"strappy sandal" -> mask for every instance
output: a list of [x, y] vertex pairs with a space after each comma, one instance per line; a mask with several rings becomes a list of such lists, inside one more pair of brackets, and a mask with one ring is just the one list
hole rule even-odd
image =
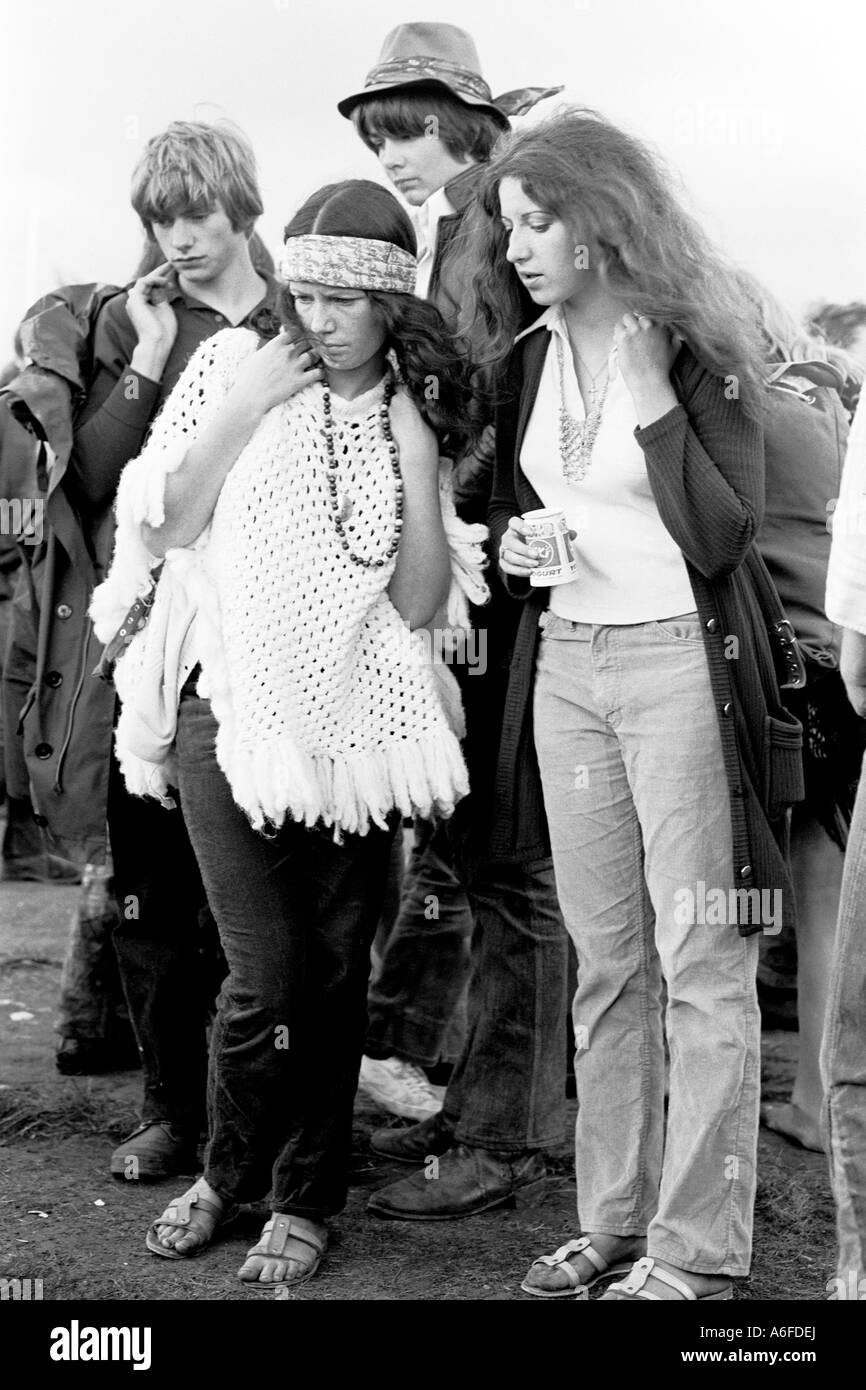
[[[553, 1297], [588, 1298], [588, 1290], [605, 1277], [628, 1272], [632, 1266], [631, 1260], [609, 1264], [592, 1245], [590, 1237], [584, 1236], [566, 1243], [551, 1255], [542, 1256], [535, 1260], [521, 1286], [521, 1290], [538, 1297]], [[529, 1274], [536, 1266], [562, 1269], [569, 1281], [569, 1287], [561, 1289], [545, 1289], [528, 1282]], [[582, 1254], [596, 1270], [596, 1274], [583, 1284], [576, 1269], [567, 1257], [573, 1254]]]
[[[237, 1215], [239, 1209], [234, 1205], [219, 1207], [200, 1193], [195, 1185], [182, 1196], [172, 1200], [160, 1218], [153, 1222], [146, 1232], [146, 1247], [154, 1254], [171, 1259], [188, 1259], [196, 1256], [209, 1247], [214, 1238], [217, 1228], [223, 1226]], [[210, 1232], [192, 1249], [180, 1253], [175, 1247], [166, 1247], [160, 1243], [159, 1228], [167, 1226], [187, 1227], [195, 1235], [204, 1229], [193, 1221], [194, 1210], [215, 1217], [216, 1221]]]
[[610, 1285], [607, 1292], [619, 1295], [621, 1301], [641, 1299], [655, 1301], [667, 1301], [645, 1287], [648, 1279], [653, 1278], [673, 1289], [686, 1301], [715, 1301], [733, 1299], [733, 1289], [731, 1284], [719, 1291], [703, 1295], [699, 1295], [686, 1283], [677, 1276], [659, 1266], [653, 1258], [643, 1257], [634, 1263], [626, 1280]]
[[276, 1214], [265, 1223], [259, 1243], [247, 1252], [247, 1259], [258, 1256], [265, 1257], [291, 1259], [298, 1263], [298, 1257], [285, 1255], [286, 1242], [291, 1239], [307, 1245], [315, 1252], [315, 1258], [296, 1275], [279, 1280], [244, 1279], [243, 1282], [251, 1287], [267, 1290], [296, 1287], [308, 1281], [316, 1273], [326, 1249], [326, 1243], [309, 1231], [298, 1226], [288, 1215]]

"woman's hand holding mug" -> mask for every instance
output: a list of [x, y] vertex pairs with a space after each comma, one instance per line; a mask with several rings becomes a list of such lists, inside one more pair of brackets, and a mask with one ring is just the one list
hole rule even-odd
[[[499, 550], [499, 563], [502, 570], [506, 573], [517, 578], [529, 579], [533, 570], [543, 563], [538, 546], [538, 542], [533, 540], [527, 541], [525, 531], [526, 524], [522, 516], [514, 516], [509, 519], [508, 526], [502, 537]], [[577, 535], [576, 531], [570, 529], [567, 534], [570, 540], [574, 541]]]
[[519, 516], [509, 518], [508, 526], [502, 537], [499, 552], [499, 562], [503, 572], [518, 578], [528, 579], [531, 571], [539, 565], [540, 559], [532, 546], [526, 541], [523, 518]]

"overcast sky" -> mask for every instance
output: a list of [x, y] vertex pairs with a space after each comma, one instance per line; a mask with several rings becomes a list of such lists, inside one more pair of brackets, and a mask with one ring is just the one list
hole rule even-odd
[[681, 175], [692, 202], [713, 236], [797, 310], [817, 299], [866, 298], [866, 170], [863, 111], [866, 8], [860, 0], [561, 0], [411, 4], [398, 0], [84, 0], [2, 0], [5, 59], [2, 94], [5, 208], [0, 245], [0, 330], [6, 343], [28, 303], [60, 282], [127, 279], [137, 259], [141, 234], [128, 202], [130, 173], [145, 140], [173, 119], [231, 117], [248, 132], [259, 158], [266, 212], [260, 230], [273, 249], [290, 214], [319, 185], [345, 176], [376, 176], [376, 163], [335, 108], [336, 100], [360, 88], [389, 28], [414, 17], [459, 23], [473, 32], [493, 94], [518, 86], [555, 83], [657, 145]]

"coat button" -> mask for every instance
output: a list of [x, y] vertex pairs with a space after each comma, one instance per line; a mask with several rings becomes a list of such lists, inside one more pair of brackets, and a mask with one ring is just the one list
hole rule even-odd
[[51, 757], [53, 753], [53, 749], [51, 745], [47, 743], [40, 743], [35, 746], [34, 752], [36, 757], [43, 760]]
[[72, 616], [72, 609], [68, 604], [62, 603], [56, 607], [56, 616], [61, 619], [66, 620]]
[[721, 710], [723, 716], [727, 718], [731, 716], [733, 709], [732, 701], [726, 701]]
[[41, 828], [47, 827], [48, 823], [47, 817], [39, 813], [33, 812], [33, 820], [36, 825]]
[[714, 634], [718, 629], [719, 624], [717, 619], [714, 617], [707, 621], [705, 625], [706, 629], [709, 633]]
[[752, 867], [750, 864], [746, 864], [739, 870], [739, 877], [744, 880], [751, 878], [752, 874]]
[[48, 671], [44, 678], [46, 684], [51, 688], [57, 688], [63, 683], [63, 677], [61, 673], [57, 671]]

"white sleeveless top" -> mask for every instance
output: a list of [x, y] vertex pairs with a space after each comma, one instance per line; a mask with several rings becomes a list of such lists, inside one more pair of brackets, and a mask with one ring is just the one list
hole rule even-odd
[[558, 439], [560, 392], [555, 335], [562, 340], [566, 410], [577, 420], [586, 418], [561, 308], [553, 305], [537, 322], [546, 326], [551, 336], [536, 397], [521, 448], [520, 466], [546, 508], [560, 508], [577, 537], [573, 545], [580, 570], [573, 581], [550, 588], [550, 611], [569, 620], [603, 625], [632, 624], [693, 612], [695, 601], [682, 553], [662, 522], [652, 493], [643, 452], [633, 435], [638, 423], [631, 395], [611, 357], [612, 375], [588, 471], [579, 483], [568, 483], [563, 472]]

